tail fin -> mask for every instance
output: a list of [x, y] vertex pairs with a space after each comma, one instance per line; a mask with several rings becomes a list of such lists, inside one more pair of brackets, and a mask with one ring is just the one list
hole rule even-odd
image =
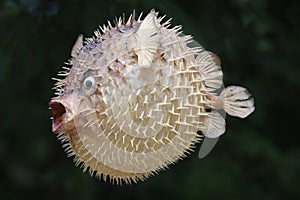
[[238, 117], [243, 118], [247, 117], [250, 114], [255, 110], [254, 104], [254, 100], [251, 95], [245, 88], [237, 86], [229, 86], [222, 91], [220, 95], [223, 98], [224, 102], [224, 109], [229, 115]]

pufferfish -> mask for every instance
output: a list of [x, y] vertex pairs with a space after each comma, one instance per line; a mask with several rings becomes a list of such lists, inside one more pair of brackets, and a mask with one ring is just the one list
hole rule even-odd
[[231, 86], [222, 90], [223, 80], [223, 75], [219, 58], [214, 54], [203, 49], [200, 45], [192, 46], [193, 41], [191, 36], [184, 35], [181, 30], [181, 26], [170, 27], [170, 20], [163, 22], [164, 17], [158, 17], [158, 13], [153, 10], [142, 20], [141, 15], [136, 19], [134, 13], [126, 21], [124, 17], [117, 18], [114, 26], [108, 20], [108, 26], [104, 26], [94, 32], [94, 37], [83, 40], [83, 35], [79, 36], [71, 52], [72, 57], [69, 61], [70, 68], [62, 67], [66, 70], [57, 74], [65, 77], [57, 80], [55, 87], [57, 97], [52, 98], [49, 104], [52, 111], [52, 131], [57, 134], [69, 156], [74, 156], [74, 162], [92, 175], [118, 184], [135, 182], [143, 180], [183, 158], [192, 151], [196, 143], [205, 138], [217, 138], [225, 132], [225, 120], [221, 111], [237, 117], [244, 118], [254, 111], [254, 101], [250, 94], [245, 88], [237, 86]]

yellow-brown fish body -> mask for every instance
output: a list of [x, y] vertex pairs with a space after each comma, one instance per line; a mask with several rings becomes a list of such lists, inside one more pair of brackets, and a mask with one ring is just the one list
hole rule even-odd
[[184, 157], [201, 137], [196, 131], [200, 131], [207, 137], [216, 138], [225, 132], [225, 120], [217, 110], [223, 109], [229, 114], [240, 117], [247, 117], [254, 109], [253, 100], [244, 88], [233, 86], [226, 88], [218, 97], [216, 91], [221, 88], [223, 77], [219, 59], [213, 54], [204, 50], [201, 46], [192, 48], [187, 45], [192, 41], [191, 36], [181, 36], [180, 26], [169, 29], [169, 21], [162, 23], [163, 17], [158, 18], [156, 12], [152, 11], [143, 20], [132, 17], [126, 22], [122, 19], [118, 20], [115, 27], [110, 26], [102, 28], [103, 35], [97, 30], [94, 37], [87, 40], [83, 46], [83, 36], [79, 37], [72, 50], [71, 69], [63, 74], [66, 78], [57, 82], [56, 87], [58, 96], [50, 101], [53, 117], [52, 131], [60, 133], [59, 138], [64, 141], [67, 152], [75, 157], [76, 164], [82, 164], [84, 171], [88, 169], [91, 174], [115, 181], [119, 183], [123, 181], [127, 183], [142, 180]]

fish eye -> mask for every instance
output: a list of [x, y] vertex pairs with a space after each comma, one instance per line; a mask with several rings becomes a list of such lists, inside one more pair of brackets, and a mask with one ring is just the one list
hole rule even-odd
[[87, 89], [93, 88], [92, 87], [95, 83], [95, 79], [93, 77], [89, 76], [90, 77], [85, 78], [83, 84]]

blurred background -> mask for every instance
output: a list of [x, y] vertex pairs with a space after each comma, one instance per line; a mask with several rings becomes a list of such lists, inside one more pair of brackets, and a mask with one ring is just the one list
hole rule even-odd
[[[0, 86], [1, 90], [0, 107], [0, 194], [2, 199], [152, 199], [300, 199], [300, 156], [299, 135], [300, 103], [299, 99], [300, 85], [300, 64], [299, 60], [300, 32], [300, 1], [260, 0], [225, 0], [221, 1], [205, 0], [190, 1], [152, 0], [115, 0], [105, 1], [95, 0], [91, 1], [77, 0], [68, 1], [48, 0], [0, 0]], [[200, 144], [193, 154], [155, 176], [131, 186], [119, 186], [97, 180], [74, 165], [72, 159], [67, 157], [55, 135], [51, 131], [50, 111], [48, 109], [48, 102], [54, 95], [52, 79], [70, 56], [71, 49], [77, 37], [81, 33], [88, 37], [101, 25], [125, 13], [127, 18], [134, 9], [138, 12], [148, 12], [153, 8], [169, 18], [173, 18], [172, 25], [183, 25], [183, 33], [193, 35], [195, 39], [208, 50], [215, 52], [221, 58], [225, 85], [235, 84], [247, 87], [255, 99], [256, 111], [245, 120], [227, 116], [227, 130], [211, 153], [203, 160], [198, 159], [197, 154]]]

